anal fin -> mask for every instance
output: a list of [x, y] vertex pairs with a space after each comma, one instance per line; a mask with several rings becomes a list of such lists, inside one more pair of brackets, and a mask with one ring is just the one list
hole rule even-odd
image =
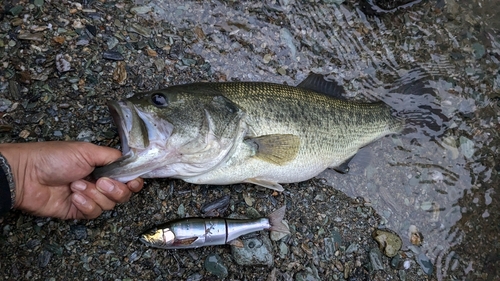
[[284, 191], [283, 187], [278, 183], [276, 182], [264, 180], [256, 178], [251, 178], [247, 179], [243, 182], [250, 183], [268, 188], [280, 192]]
[[247, 142], [251, 142], [252, 144], [256, 146], [256, 153], [254, 157], [256, 157], [264, 161], [272, 163], [280, 166], [285, 164], [295, 159], [298, 153], [300, 146], [300, 139], [298, 136], [290, 134], [274, 134], [270, 135], [266, 135], [248, 139]]

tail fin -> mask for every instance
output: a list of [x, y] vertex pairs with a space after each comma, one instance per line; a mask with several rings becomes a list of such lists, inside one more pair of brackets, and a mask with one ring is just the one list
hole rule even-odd
[[289, 228], [282, 221], [284, 217], [286, 208], [286, 206], [282, 206], [282, 207], [278, 209], [269, 215], [268, 217], [271, 227], [269, 230], [279, 232], [286, 233], [290, 234]]
[[434, 139], [442, 136], [447, 128], [450, 120], [443, 112], [438, 95], [432, 87], [426, 81], [431, 78], [419, 69], [415, 69], [408, 77], [402, 77], [400, 81], [395, 83], [400, 85], [395, 88], [390, 90], [386, 95], [382, 97], [383, 102], [390, 106], [395, 111], [394, 116], [404, 118], [405, 122], [405, 127], [402, 132], [404, 136], [409, 137]]

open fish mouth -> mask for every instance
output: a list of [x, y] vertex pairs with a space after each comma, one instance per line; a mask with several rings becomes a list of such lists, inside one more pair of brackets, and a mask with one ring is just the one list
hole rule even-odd
[[147, 148], [149, 144], [148, 132], [148, 128], [143, 119], [139, 115], [133, 104], [127, 101], [111, 101], [107, 103], [114, 122], [117, 127], [122, 149], [122, 154], [127, 155], [131, 150], [135, 153], [138, 150], [142, 150]]
[[127, 100], [121, 101], [112, 101], [108, 102], [110, 113], [117, 128], [122, 148], [122, 157], [114, 162], [102, 167], [96, 168], [92, 174], [93, 178], [109, 177], [122, 182], [127, 182], [137, 177], [145, 175], [163, 165], [166, 160], [169, 152], [166, 147], [173, 130], [173, 125], [167, 121], [159, 119], [155, 112], [141, 111], [140, 107]]

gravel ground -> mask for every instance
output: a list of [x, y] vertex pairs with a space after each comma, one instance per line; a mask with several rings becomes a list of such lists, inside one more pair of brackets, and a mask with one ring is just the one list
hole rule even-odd
[[[498, 70], [500, 55], [498, 41], [484, 39], [499, 37], [475, 18], [460, 15], [464, 8], [454, 1], [427, 3], [409, 8], [413, 13], [390, 14], [384, 19], [366, 18], [355, 1], [342, 4], [309, 3], [304, 10], [294, 10], [294, 17], [285, 16], [290, 10], [288, 0], [263, 4], [210, 1], [199, 4], [206, 8], [198, 10], [175, 1], [137, 1], [133, 2], [93, 1], [19, 1], [4, 0], [0, 12], [0, 142], [26, 142], [54, 140], [78, 140], [119, 147], [119, 139], [105, 105], [106, 101], [130, 96], [134, 93], [176, 84], [204, 81], [257, 80], [296, 84], [311, 71], [330, 74], [342, 80], [350, 93], [356, 93], [364, 88], [374, 91], [383, 88], [376, 85], [377, 78], [391, 83], [390, 68], [399, 63], [400, 58], [412, 63], [422, 58], [426, 61], [442, 61], [441, 57], [424, 52], [431, 47], [419, 46], [420, 38], [434, 37], [432, 48], [445, 48], [449, 42], [428, 32], [451, 17], [471, 29], [460, 34], [460, 26], [446, 25], [446, 29], [456, 41], [454, 49], [445, 51], [453, 60], [453, 65], [421, 63], [420, 67], [433, 75], [451, 69], [465, 69], [468, 78], [461, 80], [458, 73], [450, 82], [460, 94], [461, 118], [475, 121], [470, 127], [457, 122], [456, 132], [472, 131], [463, 142], [480, 138], [488, 133], [475, 155], [481, 154], [481, 161], [456, 162], [472, 174], [457, 176], [459, 183], [466, 181], [468, 193], [455, 204], [469, 207], [458, 222], [467, 234], [455, 252], [462, 258], [444, 257], [445, 272], [433, 270], [430, 259], [407, 247], [408, 239], [401, 234], [405, 247], [393, 258], [386, 257], [372, 236], [375, 230], [389, 225], [386, 213], [378, 214], [373, 207], [378, 202], [355, 194], [351, 197], [331, 187], [331, 176], [285, 186], [285, 191], [279, 194], [248, 184], [228, 186], [197, 186], [174, 180], [147, 180], [144, 189], [128, 202], [92, 221], [66, 221], [34, 217], [15, 211], [0, 219], [0, 243], [4, 253], [0, 258], [0, 279], [11, 280], [165, 280], [408, 280], [464, 279], [495, 280], [498, 254], [491, 246], [498, 232], [498, 209], [489, 208], [489, 220], [484, 220], [483, 205], [498, 206], [496, 193], [488, 189], [497, 177], [494, 152], [498, 138], [498, 111], [495, 103], [500, 85], [500, 76], [490, 76]], [[254, 258], [243, 259], [232, 246], [208, 247], [202, 249], [169, 251], [148, 248], [136, 240], [139, 234], [150, 227], [176, 218], [201, 216], [200, 207], [225, 195], [231, 198], [229, 208], [223, 215], [265, 216], [283, 205], [287, 206], [286, 220], [292, 233], [280, 239], [261, 232], [244, 237], [245, 252]], [[378, 33], [372, 45], [383, 46], [375, 52], [359, 47], [376, 28]], [[328, 20], [339, 22], [331, 29], [342, 34], [335, 48]], [[381, 142], [381, 156], [398, 141], [388, 138]], [[342, 32], [343, 28], [355, 29], [361, 40]], [[414, 47], [401, 34], [396, 31], [413, 33]], [[406, 23], [418, 18], [429, 26], [410, 26]], [[350, 51], [349, 46], [364, 49], [362, 57]], [[309, 27], [303, 20], [309, 16], [318, 26]], [[384, 47], [386, 43], [398, 46], [392, 54]], [[465, 103], [465, 94], [474, 95], [475, 102]], [[192, 28], [192, 22], [198, 17], [204, 23]], [[486, 11], [479, 10], [477, 15], [490, 18]], [[352, 64], [351, 57], [361, 57], [361, 61]], [[389, 178], [374, 184], [384, 187]], [[345, 56], [324, 55], [341, 51]], [[471, 40], [477, 32], [483, 40]], [[301, 24], [307, 27], [301, 30], [293, 27]], [[391, 174], [386, 168], [379, 176]], [[315, 28], [329, 30], [318, 34]], [[358, 77], [371, 77], [365, 83]], [[487, 99], [477, 92], [488, 92]], [[359, 187], [369, 186], [360, 180]], [[475, 108], [483, 109], [474, 115]], [[460, 155], [470, 153], [462, 149]], [[346, 43], [341, 38], [353, 39]], [[224, 16], [231, 20], [221, 21]]]

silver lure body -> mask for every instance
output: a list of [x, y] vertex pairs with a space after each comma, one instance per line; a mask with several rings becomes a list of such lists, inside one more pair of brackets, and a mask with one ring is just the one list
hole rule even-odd
[[167, 249], [181, 249], [196, 248], [204, 246], [219, 245], [226, 244], [234, 240], [243, 235], [262, 230], [268, 230], [289, 233], [288, 227], [281, 222], [285, 211], [284, 206], [271, 214], [268, 218], [247, 219], [209, 218], [190, 218], [175, 220], [157, 227], [141, 235], [140, 240], [147, 245], [153, 247]]

